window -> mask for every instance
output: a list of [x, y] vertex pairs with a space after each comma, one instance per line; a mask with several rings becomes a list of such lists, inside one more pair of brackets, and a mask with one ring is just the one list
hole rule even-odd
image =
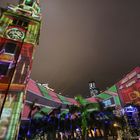
[[25, 21], [23, 23], [23, 27], [28, 27], [29, 22]]
[[7, 42], [9, 43], [6, 43], [4, 47], [5, 53], [8, 53], [15, 54], [17, 49], [17, 45], [16, 44], [12, 42]]
[[16, 19], [14, 19], [13, 22], [14, 25], [17, 25], [18, 20]]
[[0, 61], [0, 75], [6, 75], [8, 71], [9, 65], [9, 63], [1, 63]]
[[24, 27], [28, 27], [29, 22], [27, 21], [26, 21], [19, 19], [14, 19], [13, 21], [13, 25], [23, 26]]
[[18, 20], [17, 23], [17, 25], [22, 26], [23, 22], [22, 20]]

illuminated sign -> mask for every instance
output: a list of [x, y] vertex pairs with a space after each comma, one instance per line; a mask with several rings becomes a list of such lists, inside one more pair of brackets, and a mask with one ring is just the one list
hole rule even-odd
[[103, 101], [103, 102], [105, 106], [106, 107], [110, 106], [115, 105], [115, 102], [113, 97], [112, 97], [108, 99]]

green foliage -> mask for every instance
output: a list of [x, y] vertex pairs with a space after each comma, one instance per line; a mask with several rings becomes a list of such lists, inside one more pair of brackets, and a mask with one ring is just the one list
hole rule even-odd
[[80, 96], [78, 96], [75, 98], [77, 102], [78, 102], [80, 106], [80, 110], [82, 119], [82, 127], [81, 125], [82, 129], [82, 135], [85, 136], [86, 135], [87, 127], [87, 115], [88, 117], [87, 106], [88, 105], [87, 101]]
[[82, 105], [82, 106], [87, 104], [87, 102], [82, 96], [78, 96], [74, 98], [76, 99], [75, 100], [81, 105]]

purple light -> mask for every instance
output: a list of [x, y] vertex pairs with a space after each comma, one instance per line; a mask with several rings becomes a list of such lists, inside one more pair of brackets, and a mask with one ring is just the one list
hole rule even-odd
[[28, 129], [27, 136], [30, 136], [31, 135], [29, 130]]
[[125, 107], [124, 111], [125, 109], [125, 112], [137, 112], [137, 108], [130, 105], [131, 106]]
[[60, 114], [57, 115], [58, 119], [60, 119]]
[[94, 128], [94, 135], [96, 132], [96, 128]]
[[69, 114], [67, 113], [65, 118], [68, 119], [69, 118]]

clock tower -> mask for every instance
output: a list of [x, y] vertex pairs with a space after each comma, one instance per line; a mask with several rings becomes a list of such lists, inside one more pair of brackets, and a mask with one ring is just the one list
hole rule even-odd
[[16, 139], [18, 128], [20, 121], [20, 115], [22, 110], [24, 99], [26, 95], [26, 85], [30, 76], [31, 69], [33, 58], [34, 51], [39, 41], [39, 37], [41, 21], [41, 17], [39, 4], [39, 0], [20, 0], [17, 6], [11, 5], [5, 9], [1, 9], [0, 26], [0, 140], [12, 140]]

